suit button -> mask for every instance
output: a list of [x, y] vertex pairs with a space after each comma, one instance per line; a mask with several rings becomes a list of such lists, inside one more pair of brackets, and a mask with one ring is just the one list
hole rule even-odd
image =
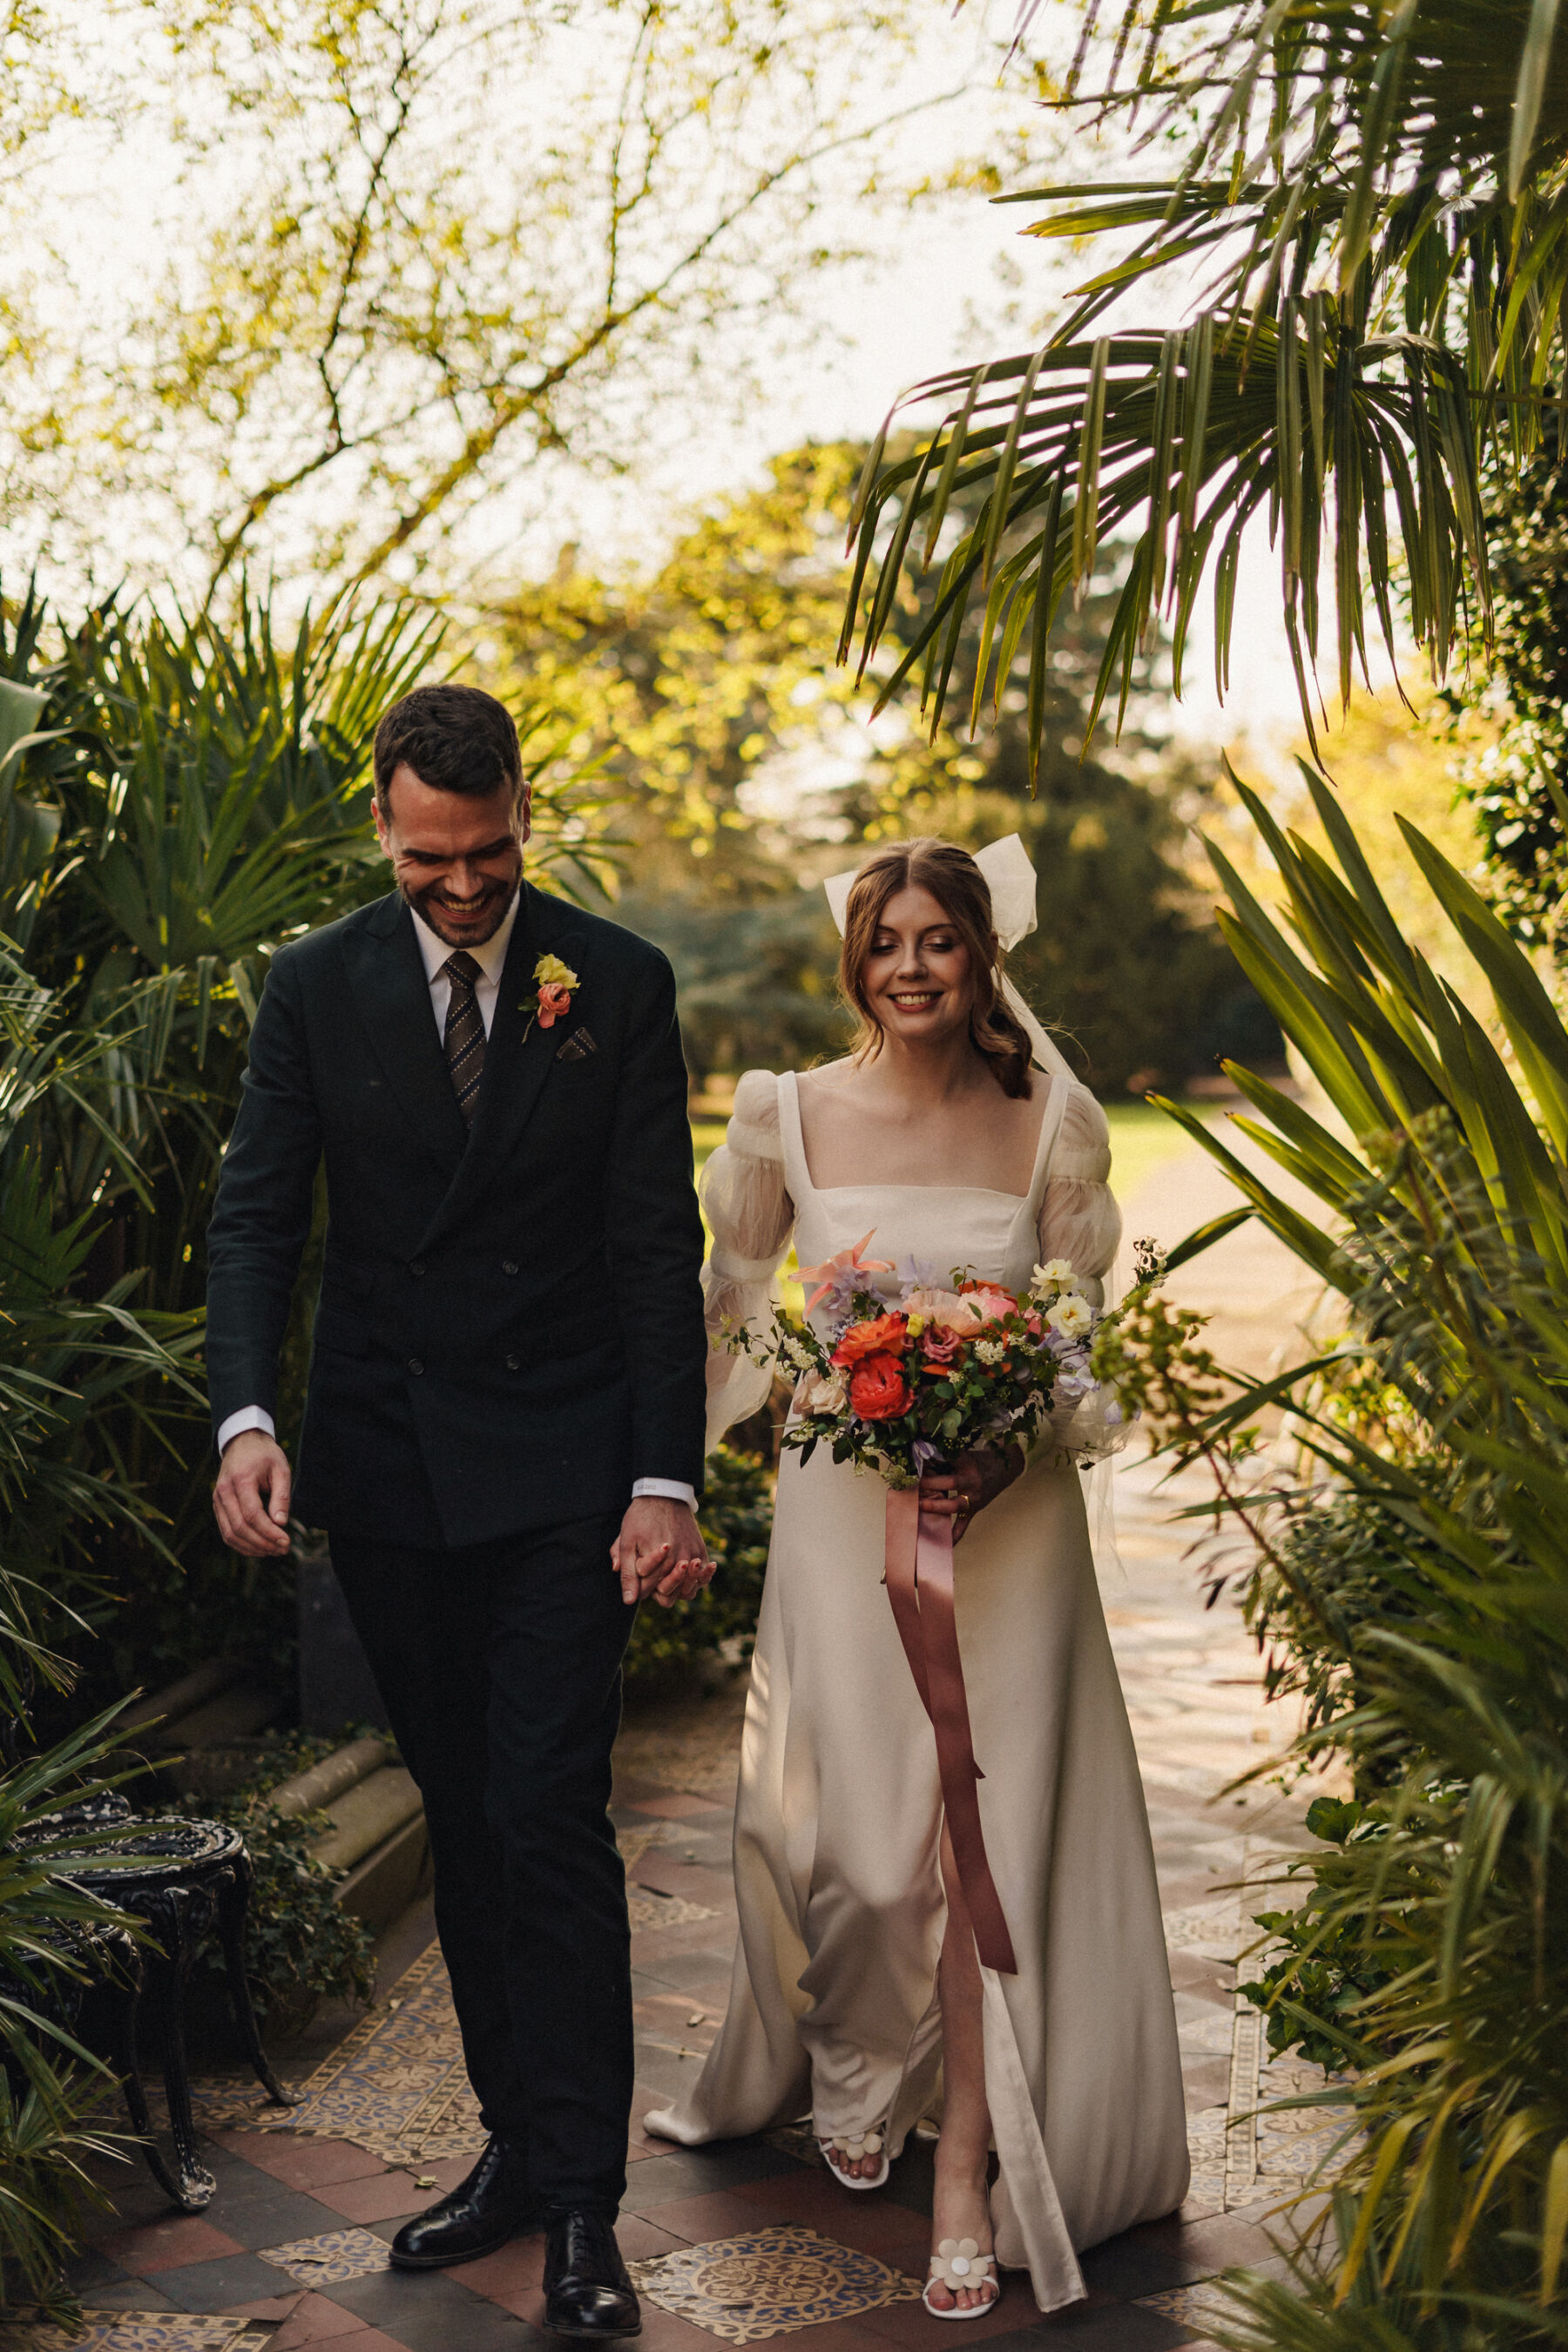
[[502, 1262], [501, 1270], [507, 1276], [514, 1276], [519, 1273], [519, 1267], [517, 1262], [509, 1258]]
[[509, 1353], [505, 1360], [506, 1368], [510, 1370], [516, 1371], [521, 1369], [521, 1360], [518, 1355], [514, 1353]]
[[409, 1272], [416, 1277], [423, 1276], [426, 1270], [425, 1261], [416, 1260], [410, 1263]]
[[423, 1373], [424, 1368], [422, 1360], [414, 1356], [407, 1360], [406, 1370], [409, 1374], [417, 1376]]

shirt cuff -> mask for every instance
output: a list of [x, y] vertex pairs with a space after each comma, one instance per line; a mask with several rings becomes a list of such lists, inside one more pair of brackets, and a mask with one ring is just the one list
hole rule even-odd
[[695, 1489], [689, 1483], [646, 1477], [635, 1480], [632, 1490], [633, 1498], [649, 1497], [667, 1498], [680, 1502], [692, 1511], [696, 1509]]
[[216, 1449], [220, 1457], [234, 1436], [255, 1429], [270, 1438], [276, 1435], [275, 1423], [271, 1415], [258, 1405], [242, 1409], [227, 1417], [220, 1425], [216, 1433]]

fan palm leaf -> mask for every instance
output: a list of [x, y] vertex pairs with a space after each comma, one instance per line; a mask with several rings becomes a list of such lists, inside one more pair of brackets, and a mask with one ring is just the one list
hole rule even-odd
[[[850, 530], [856, 562], [841, 651], [871, 665], [894, 610], [900, 570], [944, 558], [940, 598], [879, 688], [879, 706], [915, 676], [933, 727], [947, 690], [942, 652], [970, 600], [983, 599], [993, 692], [1023, 653], [1037, 759], [1052, 615], [1087, 580], [1100, 541], [1125, 534], [1131, 562], [1100, 673], [1095, 715], [1114, 690], [1124, 709], [1136, 653], [1160, 613], [1169, 614], [1177, 692], [1192, 620], [1205, 583], [1213, 597], [1217, 691], [1226, 691], [1243, 533], [1264, 516], [1279, 557], [1283, 613], [1308, 726], [1331, 579], [1340, 692], [1368, 662], [1368, 619], [1394, 651], [1392, 530], [1402, 542], [1413, 633], [1441, 672], [1471, 612], [1490, 613], [1479, 476], [1489, 454], [1515, 466], [1557, 427], [1568, 354], [1568, 45], [1552, 0], [1164, 0], [1125, 12], [1104, 87], [1088, 96], [1076, 71], [1062, 103], [1131, 122], [1138, 145], [1163, 150], [1191, 122], [1183, 168], [1163, 180], [1026, 189], [1005, 200], [1052, 207], [1030, 233], [1056, 239], [1114, 238], [1118, 255], [1080, 285], [1069, 316], [1038, 350], [928, 378], [906, 403], [943, 412], [922, 446], [889, 461], [890, 416], [863, 474]], [[1207, 255], [1212, 276], [1189, 323], [1157, 334], [1102, 325], [1145, 276]], [[983, 501], [971, 529], [952, 528], [949, 505], [959, 484]]]

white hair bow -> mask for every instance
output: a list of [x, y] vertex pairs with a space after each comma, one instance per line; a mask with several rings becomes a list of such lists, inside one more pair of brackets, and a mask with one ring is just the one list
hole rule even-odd
[[[1037, 927], [1037, 877], [1020, 836], [1016, 833], [993, 842], [973, 855], [991, 892], [994, 927], [1004, 951], [1014, 947]], [[1045, 1071], [1071, 1077], [1071, 1067], [1014, 984], [1004, 976], [1001, 988], [1006, 1003], [1030, 1037], [1033, 1061]], [[849, 894], [860, 869], [855, 867], [828, 877], [823, 886], [838, 931], [843, 936]]]

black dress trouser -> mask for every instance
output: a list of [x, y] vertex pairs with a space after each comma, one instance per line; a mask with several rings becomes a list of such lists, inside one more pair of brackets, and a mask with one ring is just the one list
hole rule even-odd
[[608, 1816], [612, 1748], [619, 1720], [621, 1662], [634, 1621], [608, 1561], [619, 1512], [459, 1549], [419, 1549], [334, 1537], [331, 1558], [405, 1759], [423, 1792], [434, 1866], [436, 1914], [469, 2074], [487, 2127], [526, 2150], [531, 2185], [547, 2214], [572, 2206], [615, 2213], [623, 2194], [633, 2073], [629, 1937], [624, 1872]]

